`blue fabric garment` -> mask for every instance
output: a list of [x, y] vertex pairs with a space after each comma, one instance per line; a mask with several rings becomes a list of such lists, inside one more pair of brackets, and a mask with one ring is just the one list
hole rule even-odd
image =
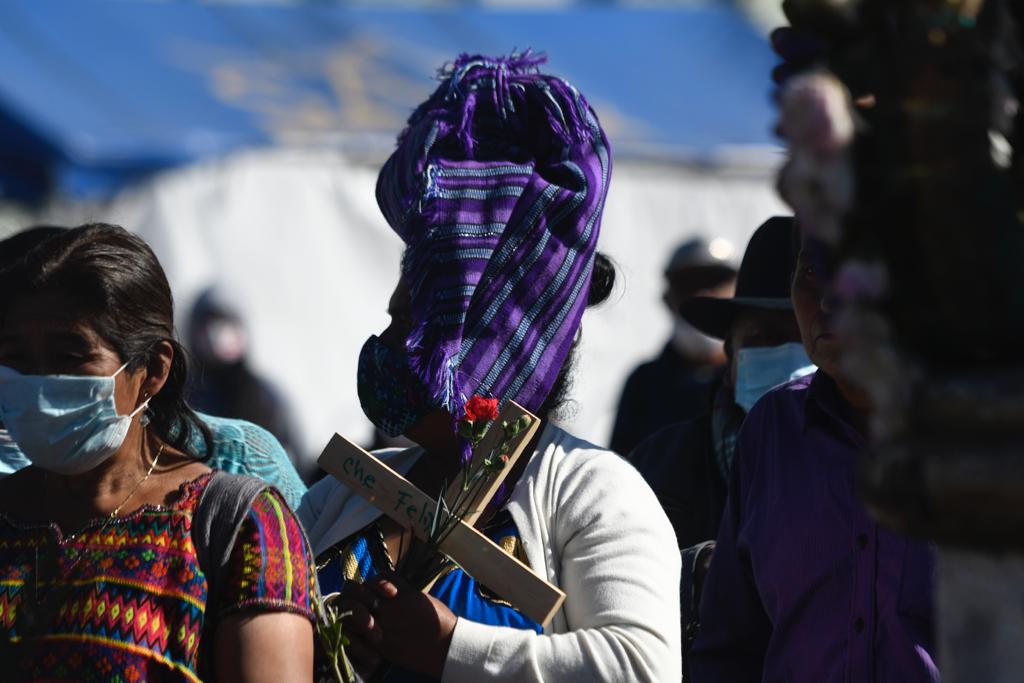
[[[307, 489], [280, 441], [264, 428], [245, 420], [217, 417], [199, 413], [200, 418], [207, 426], [213, 435], [213, 446], [211, 458], [205, 463], [210, 467], [237, 474], [245, 474], [259, 478], [276, 488], [291, 508], [296, 510]], [[201, 443], [192, 443], [193, 449], [202, 452]]]
[[[432, 595], [446, 604], [456, 615], [478, 623], [522, 629], [532, 629], [539, 633], [543, 632], [542, 626], [519, 612], [508, 603], [491, 594], [474, 579], [460, 568], [452, 566], [435, 584], [430, 591]], [[517, 542], [520, 537], [517, 527], [509, 514], [505, 510], [498, 515], [484, 531], [487, 536], [500, 546], [508, 547], [512, 538]]]
[[[290, 507], [295, 510], [307, 488], [299, 476], [280, 442], [265, 429], [246, 421], [199, 414], [200, 419], [207, 425], [213, 437], [213, 452], [206, 464], [211, 467], [238, 474], [247, 474], [261, 479], [278, 489]], [[14, 442], [4, 438], [7, 432], [0, 429], [0, 476], [10, 474], [31, 464]], [[195, 452], [204, 453], [205, 449], [198, 434], [194, 434], [190, 446]]]
[[856, 495], [855, 465], [865, 440], [844, 416], [847, 408], [832, 379], [820, 372], [771, 391], [754, 406], [742, 427], [714, 557], [700, 604], [701, 630], [688, 660], [693, 680], [708, 683], [938, 683], [932, 593], [934, 549], [926, 542], [901, 536], [873, 522]]

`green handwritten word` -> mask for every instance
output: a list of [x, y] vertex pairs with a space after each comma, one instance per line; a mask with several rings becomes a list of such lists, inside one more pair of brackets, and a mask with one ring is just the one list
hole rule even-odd
[[343, 461], [342, 468], [345, 474], [357, 479], [366, 489], [373, 489], [376, 482], [376, 478], [373, 474], [369, 474], [364, 471], [361, 461], [355, 458], [350, 456]]
[[394, 507], [393, 512], [399, 512], [404, 511], [408, 519], [417, 524], [425, 530], [429, 530], [431, 525], [433, 515], [433, 511], [430, 505], [425, 504], [420, 507], [408, 503], [413, 498], [413, 494], [407, 491], [397, 490], [398, 499]]

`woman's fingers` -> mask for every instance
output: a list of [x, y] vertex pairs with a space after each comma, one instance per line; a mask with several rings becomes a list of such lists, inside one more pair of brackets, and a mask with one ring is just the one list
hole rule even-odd
[[379, 644], [383, 638], [383, 634], [379, 625], [371, 610], [370, 606], [359, 600], [346, 599], [342, 601], [342, 609], [351, 613], [345, 620], [346, 633], [352, 636], [362, 637], [372, 644]]
[[369, 585], [372, 591], [382, 598], [389, 599], [393, 599], [397, 597], [400, 589], [399, 587], [400, 579], [392, 575], [381, 575], [372, 580]]

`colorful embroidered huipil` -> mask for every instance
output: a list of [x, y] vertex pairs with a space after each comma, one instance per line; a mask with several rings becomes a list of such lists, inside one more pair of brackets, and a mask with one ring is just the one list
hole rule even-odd
[[[73, 538], [65, 539], [55, 524], [22, 524], [0, 514], [0, 657], [9, 667], [3, 675], [26, 681], [200, 681], [199, 655], [209, 614], [207, 578], [199, 565], [191, 537], [192, 513], [211, 475], [205, 475], [183, 486], [178, 501], [167, 507], [145, 506], [129, 515], [112, 520], [96, 519]], [[312, 619], [311, 601], [315, 590], [312, 561], [300, 526], [278, 493], [269, 489], [257, 497], [239, 531], [231, 555], [227, 594], [216, 609], [216, 619], [239, 610], [294, 612]], [[34, 638], [25, 632], [25, 608], [45, 615]]]

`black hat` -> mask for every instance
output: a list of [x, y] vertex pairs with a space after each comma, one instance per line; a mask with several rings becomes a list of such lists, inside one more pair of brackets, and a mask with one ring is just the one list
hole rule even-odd
[[681, 304], [679, 312], [684, 319], [706, 334], [722, 339], [726, 338], [736, 316], [744, 310], [792, 310], [790, 295], [790, 282], [795, 263], [793, 248], [794, 219], [790, 217], [773, 217], [760, 226], [752, 236], [743, 257], [738, 274], [735, 295], [731, 298], [720, 298], [703, 296], [692, 297]]

